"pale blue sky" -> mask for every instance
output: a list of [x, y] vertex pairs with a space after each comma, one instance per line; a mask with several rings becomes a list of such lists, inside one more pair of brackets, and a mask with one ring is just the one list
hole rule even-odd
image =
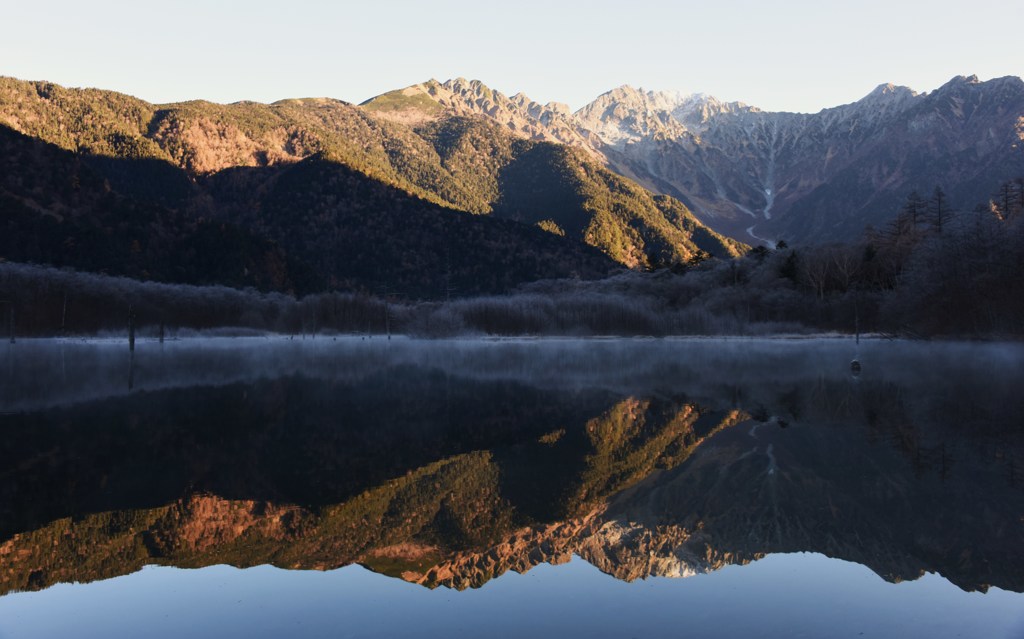
[[1021, 0], [993, 0], [910, 2], [875, 0], [857, 2], [709, 0], [699, 2], [515, 0], [504, 2], [377, 0], [333, 2], [311, 0], [101, 1], [2, 0], [3, 35], [0, 39], [0, 75], [119, 90], [156, 102], [203, 98], [223, 103], [247, 98], [266, 102], [288, 97], [329, 96], [357, 103], [379, 93], [432, 78], [473, 77], [508, 95], [522, 91], [535, 100], [568, 102], [574, 109], [619, 84], [711, 94], [773, 110], [813, 111], [859, 99], [880, 83], [892, 82], [928, 92], [955, 75], [976, 74], [983, 79], [1007, 75], [1024, 75], [1024, 57], [1019, 34], [1024, 15]]

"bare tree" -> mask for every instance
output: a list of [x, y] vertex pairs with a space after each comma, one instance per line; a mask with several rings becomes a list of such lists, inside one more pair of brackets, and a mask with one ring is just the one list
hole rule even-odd
[[828, 255], [821, 250], [812, 250], [805, 253], [804, 258], [801, 262], [801, 269], [805, 279], [814, 291], [818, 299], [824, 299], [830, 273], [831, 262]]
[[836, 279], [839, 286], [844, 292], [849, 290], [860, 273], [863, 265], [861, 252], [857, 247], [847, 246], [836, 246], [828, 250]]

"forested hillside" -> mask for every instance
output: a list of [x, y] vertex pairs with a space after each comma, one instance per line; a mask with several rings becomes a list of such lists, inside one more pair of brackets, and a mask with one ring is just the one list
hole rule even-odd
[[[0, 116], [11, 164], [3, 198], [10, 208], [7, 259], [39, 261], [171, 281], [212, 282], [282, 290], [310, 291], [338, 286], [372, 289], [390, 285], [410, 296], [506, 290], [517, 283], [547, 277], [602, 275], [610, 268], [586, 247], [591, 245], [622, 266], [646, 268], [681, 262], [704, 253], [726, 257], [740, 254], [746, 247], [709, 231], [678, 202], [655, 195], [603, 169], [591, 159], [554, 144], [520, 140], [484, 118], [452, 116], [411, 128], [334, 99], [289, 99], [269, 105], [248, 102], [220, 105], [200, 101], [158, 106], [111, 91], [68, 89], [48, 83], [0, 79]], [[107, 217], [118, 220], [106, 236], [112, 244], [152, 243], [125, 231], [125, 206], [144, 212], [151, 236], [172, 238], [167, 246], [137, 246], [148, 262], [134, 264], [114, 247], [99, 245], [78, 226], [108, 227]], [[232, 237], [220, 251], [213, 231], [204, 230], [204, 242], [187, 241], [195, 255], [172, 267], [189, 249], [170, 246], [208, 226]], [[23, 186], [48, 173], [79, 176], [74, 184], [49, 184], [27, 193]], [[50, 146], [27, 156], [13, 147], [28, 144], [17, 133]], [[57, 235], [78, 245], [68, 254], [49, 246]], [[118, 200], [115, 206], [97, 205], [101, 193]], [[42, 231], [44, 217], [59, 230]], [[533, 232], [519, 223], [547, 230], [546, 234]], [[474, 220], [460, 212], [488, 216]], [[202, 261], [218, 262], [209, 271]]]

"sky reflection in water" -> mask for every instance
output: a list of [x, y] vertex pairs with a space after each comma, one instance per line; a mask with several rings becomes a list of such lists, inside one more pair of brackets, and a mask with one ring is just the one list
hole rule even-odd
[[59, 585], [41, 593], [20, 593], [0, 599], [0, 635], [8, 638], [89, 636], [106, 637], [270, 637], [293, 636], [318, 637], [582, 636], [593, 637], [667, 637], [690, 636], [743, 637], [1020, 637], [1024, 631], [1024, 612], [1019, 595], [995, 589], [987, 593], [965, 593], [933, 574], [914, 582], [888, 584], [862, 566], [813, 554], [773, 555], [746, 566], [729, 566], [715, 573], [684, 579], [653, 578], [628, 584], [604, 575], [578, 558], [563, 566], [540, 565], [524, 575], [509, 573], [481, 589], [457, 592], [446, 589], [428, 590], [352, 566], [324, 573], [285, 571], [267, 566], [241, 570], [220, 565], [196, 571], [161, 567], [91, 585]]

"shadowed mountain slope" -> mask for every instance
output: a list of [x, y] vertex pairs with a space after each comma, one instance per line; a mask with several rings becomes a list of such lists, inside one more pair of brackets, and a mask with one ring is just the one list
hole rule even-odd
[[585, 154], [654, 191], [681, 199], [712, 229], [751, 243], [761, 237], [808, 243], [855, 241], [868, 223], [879, 227], [890, 219], [909, 192], [929, 193], [939, 184], [946, 191], [954, 208], [967, 209], [989, 198], [1000, 183], [1024, 174], [1024, 82], [1013, 76], [986, 81], [960, 76], [928, 94], [917, 94], [909, 88], [883, 84], [859, 101], [811, 114], [768, 112], [738, 102], [726, 103], [708, 95], [650, 91], [623, 86], [605, 93], [573, 114], [558, 104], [540, 105], [521, 95], [506, 97], [475, 80], [432, 81], [383, 95], [362, 105], [382, 117], [408, 121], [429, 121], [450, 114], [474, 114], [491, 120], [514, 135], [535, 140], [554, 140], [583, 150]]
[[[491, 121], [470, 115], [451, 114], [411, 128], [374, 112], [331, 99], [288, 99], [270, 105], [246, 102], [224, 105], [197, 101], [168, 105], [154, 105], [114, 92], [76, 89], [0, 78], [0, 122], [16, 131], [90, 159], [89, 167], [117, 193], [184, 213], [191, 220], [210, 220], [244, 227], [263, 211], [290, 201], [304, 209], [296, 214], [306, 219], [327, 214], [339, 221], [357, 244], [383, 250], [379, 236], [361, 238], [350, 230], [369, 221], [370, 209], [443, 209], [513, 218], [567, 237], [560, 245], [575, 273], [587, 277], [595, 268], [580, 265], [580, 243], [595, 247], [626, 267], [648, 267], [684, 261], [701, 251], [722, 256], [737, 255], [746, 248], [705, 228], [679, 203], [658, 206], [643, 188], [613, 176], [588, 157], [558, 151], [551, 143], [525, 141]], [[429, 252], [427, 246], [455, 245], [454, 253], [477, 251], [481, 259], [509, 242], [509, 232], [542, 254], [553, 244], [508, 225], [480, 223], [501, 238], [472, 249], [479, 236], [433, 236], [423, 228], [424, 238], [411, 238], [418, 226], [408, 216], [431, 217], [411, 212], [390, 224], [388, 239], [397, 245], [388, 257]], [[378, 185], [369, 190], [393, 195], [368, 196], [365, 188], [357, 194], [320, 185], [308, 189], [312, 178], [332, 181], [329, 176], [299, 169], [304, 178], [279, 180], [289, 166], [327, 163], [349, 174], [332, 182], [358, 180]], [[545, 210], [524, 210], [519, 189], [550, 189], [551, 195], [538, 194]], [[319, 248], [296, 243], [301, 232], [265, 237], [272, 241], [292, 240], [288, 250], [295, 259], [308, 259], [302, 252]], [[544, 266], [539, 273], [512, 275], [508, 281], [569, 275], [568, 269]], [[320, 275], [326, 284], [342, 284], [352, 277], [367, 287], [379, 284], [328, 270]], [[409, 283], [399, 276], [400, 284], [425, 295], [431, 294], [423, 283]], [[277, 204], [261, 202], [260, 196], [274, 190]], [[504, 290], [508, 282], [496, 283], [475, 290]], [[436, 256], [417, 255], [412, 261], [436, 263]], [[379, 264], [364, 263], [353, 270], [379, 269]], [[238, 180], [239, 169], [253, 169], [248, 177]], [[322, 260], [314, 255], [308, 260], [323, 270]], [[336, 235], [330, 222], [321, 235]], [[576, 231], [567, 234], [555, 217]], [[439, 250], [448, 269], [448, 248]], [[307, 190], [281, 194], [282, 187]], [[335, 254], [348, 252], [351, 247], [339, 246]]]

